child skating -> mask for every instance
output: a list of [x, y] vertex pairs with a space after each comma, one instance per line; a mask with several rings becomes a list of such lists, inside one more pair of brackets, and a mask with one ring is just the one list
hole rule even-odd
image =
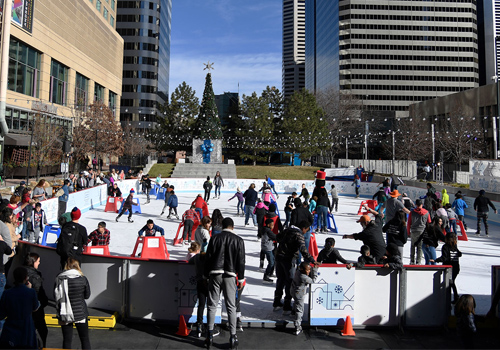
[[317, 275], [317, 268], [312, 269], [310, 264], [306, 262], [302, 262], [299, 267], [299, 268], [295, 273], [290, 289], [294, 302], [295, 322], [294, 320], [295, 330], [294, 335], [299, 335], [302, 331], [301, 323], [304, 311], [304, 302], [306, 294], [307, 286], [313, 283]]

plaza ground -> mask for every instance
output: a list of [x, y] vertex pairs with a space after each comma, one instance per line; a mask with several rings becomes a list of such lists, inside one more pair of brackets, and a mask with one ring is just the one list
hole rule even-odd
[[[258, 270], [259, 262], [260, 242], [256, 239], [257, 229], [252, 224], [244, 227], [244, 217], [236, 216], [236, 199], [228, 202], [234, 193], [222, 193], [220, 199], [210, 199], [209, 204], [210, 213], [218, 207], [224, 216], [232, 217], [235, 222], [235, 232], [245, 240], [247, 285], [242, 296], [242, 318], [245, 324], [252, 326], [239, 335], [241, 348], [313, 349], [334, 347], [341, 348], [387, 348], [396, 349], [449, 348], [456, 349], [462, 347], [453, 329], [423, 330], [406, 330], [402, 332], [394, 329], [356, 330], [356, 338], [342, 337], [337, 329], [330, 327], [318, 329], [312, 327], [297, 337], [291, 333], [292, 329], [283, 327], [287, 323], [291, 327], [290, 318], [272, 310], [274, 286], [262, 283], [263, 273]], [[145, 195], [139, 194], [142, 212], [133, 216], [134, 223], [128, 223], [126, 215], [115, 223], [116, 213], [104, 212], [104, 206], [83, 213], [80, 223], [87, 227], [88, 232], [96, 228], [98, 222], [105, 221], [111, 232], [110, 250], [112, 254], [128, 256], [132, 253], [139, 229], [151, 218], [164, 229], [171, 259], [184, 259], [187, 252], [187, 245], [177, 246], [172, 245], [180, 220], [168, 220], [166, 214], [160, 217], [164, 202], [151, 197], [151, 203], [145, 204]], [[459, 241], [459, 248], [464, 256], [460, 259], [461, 271], [457, 279], [459, 294], [468, 293], [475, 297], [477, 304], [476, 314], [485, 314], [490, 307], [491, 293], [491, 265], [499, 264], [500, 242], [500, 227], [491, 224], [490, 238], [474, 236], [475, 220], [466, 217], [469, 227], [469, 242]], [[203, 346], [202, 341], [191, 336], [185, 338], [175, 335], [178, 326], [146, 322], [126, 321], [118, 324], [113, 330], [90, 330], [93, 348], [199, 348]], [[351, 240], [342, 240], [341, 235], [360, 232], [361, 226], [355, 222], [358, 218], [357, 211], [362, 200], [347, 196], [340, 196], [339, 211], [334, 214], [339, 233], [317, 234], [319, 249], [323, 247], [326, 237], [336, 238], [336, 246], [347, 260], [356, 261], [362, 242]], [[500, 341], [495, 322], [479, 323], [480, 344], [481, 348], [497, 348]], [[182, 192], [176, 188], [179, 199], [179, 217], [187, 209], [197, 193], [193, 192]], [[59, 328], [50, 328], [48, 347], [61, 347], [62, 336]], [[216, 338], [214, 348], [227, 348], [228, 332], [223, 330], [221, 337]], [[409, 264], [409, 242], [404, 249], [404, 263]], [[281, 195], [278, 200], [279, 210], [283, 209], [287, 195]], [[79, 346], [79, 340], [75, 333], [73, 346]]]

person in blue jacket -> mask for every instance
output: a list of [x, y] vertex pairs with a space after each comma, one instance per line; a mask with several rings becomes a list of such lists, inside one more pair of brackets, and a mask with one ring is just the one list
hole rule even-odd
[[177, 211], [178, 203], [178, 198], [175, 193], [174, 191], [169, 192], [171, 193], [169, 199], [167, 203], [167, 205], [169, 208], [169, 214], [166, 219], [170, 219], [174, 212], [175, 214], [176, 219], [180, 219], [179, 218]]
[[265, 176], [265, 180], [266, 180], [268, 185], [269, 185], [276, 195], [277, 198], [279, 198], [279, 196], [276, 191], [275, 188], [274, 182], [266, 175]]
[[458, 218], [463, 224], [465, 229], [467, 230], [467, 226], [464, 220], [465, 210], [468, 207], [465, 201], [462, 199], [463, 197], [461, 193], [457, 193], [455, 197], [456, 198], [452, 204], [452, 209], [454, 209], [456, 213]]
[[151, 219], [149, 219], [146, 225], [138, 231], [138, 235], [141, 236], [144, 234], [146, 237], [151, 236], [156, 236], [157, 231], [158, 232], [163, 236], [164, 236], [164, 229], [154, 224], [154, 221]]
[[58, 201], [58, 218], [62, 216], [66, 211], [67, 205], [67, 203], [69, 199], [69, 186], [70, 182], [66, 179], [64, 182], [63, 186], [60, 188], [64, 191], [63, 195], [59, 196]]

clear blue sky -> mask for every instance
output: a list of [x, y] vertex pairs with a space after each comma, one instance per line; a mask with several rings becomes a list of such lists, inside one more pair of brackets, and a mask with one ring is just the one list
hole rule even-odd
[[214, 93], [237, 92], [239, 83], [240, 98], [243, 94], [249, 95], [254, 91], [259, 94], [268, 86], [277, 86], [281, 91], [282, 33], [282, 0], [172, 0], [172, 13], [169, 95], [183, 80], [194, 89], [201, 102], [207, 70], [203, 70], [206, 61], [215, 62], [212, 74]]

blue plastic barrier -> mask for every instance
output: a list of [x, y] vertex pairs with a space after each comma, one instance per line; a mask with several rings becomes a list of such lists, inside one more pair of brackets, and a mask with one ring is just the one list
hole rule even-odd
[[58, 239], [61, 232], [61, 228], [59, 225], [51, 224], [46, 224], [44, 230], [41, 245], [46, 246], [53, 246], [56, 244], [47, 244], [47, 238], [48, 234], [55, 234]]
[[167, 189], [163, 187], [160, 187], [157, 192], [156, 197], [157, 201], [159, 199], [165, 200], [165, 194]]
[[[132, 212], [135, 213], [142, 213], [140, 203], [138, 198], [133, 198], [132, 201]], [[119, 213], [122, 210], [125, 202], [125, 200], [123, 200], [120, 209]], [[128, 214], [128, 210], [125, 210], [124, 214]]]
[[[337, 229], [336, 223], [334, 217], [332, 213], [328, 213], [327, 218], [327, 229], [334, 233], [338, 233], [338, 227]], [[317, 227], [318, 229], [318, 214], [314, 214], [314, 220], [312, 225], [311, 228], [312, 231], [316, 230]]]
[[156, 196], [157, 194], [157, 190], [159, 186], [155, 184], [153, 184], [151, 189], [150, 191], [150, 195]]

